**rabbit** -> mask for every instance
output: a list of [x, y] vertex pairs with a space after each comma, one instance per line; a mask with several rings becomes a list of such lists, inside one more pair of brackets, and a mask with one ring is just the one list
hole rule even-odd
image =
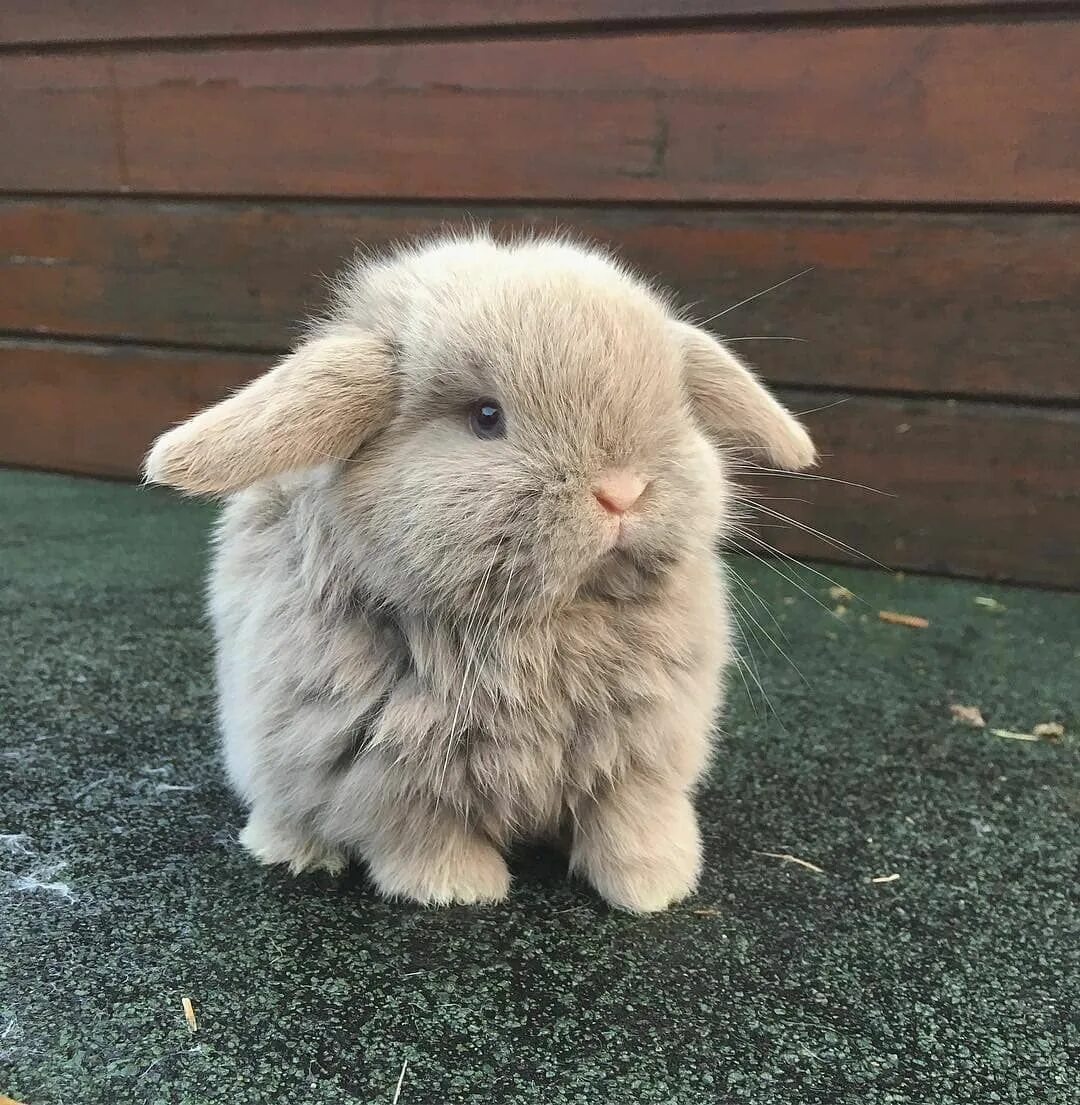
[[732, 519], [731, 449], [752, 449], [785, 470], [810, 466], [816, 453], [806, 430], [716, 338], [681, 318], [668, 296], [597, 246], [541, 235], [505, 242], [477, 230], [402, 246], [389, 255], [358, 260], [336, 283], [330, 307], [292, 354], [254, 382], [158, 438], [144, 463], [146, 479], [194, 495], [228, 496], [216, 535], [208, 602], [216, 638], [220, 725], [228, 778], [250, 812], [240, 841], [261, 863], [334, 872], [361, 858], [378, 893], [427, 905], [500, 902], [511, 884], [504, 852], [518, 838], [562, 840], [570, 867], [614, 907], [639, 913], [661, 910], [693, 893], [700, 877], [703, 850], [692, 797], [709, 759], [732, 644], [724, 570], [717, 549]]

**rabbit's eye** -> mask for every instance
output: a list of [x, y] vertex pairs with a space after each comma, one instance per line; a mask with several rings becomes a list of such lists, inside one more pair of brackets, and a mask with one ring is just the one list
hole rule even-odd
[[476, 402], [471, 406], [469, 416], [469, 424], [474, 434], [483, 439], [501, 438], [505, 435], [505, 421], [501, 407], [492, 400], [484, 399]]

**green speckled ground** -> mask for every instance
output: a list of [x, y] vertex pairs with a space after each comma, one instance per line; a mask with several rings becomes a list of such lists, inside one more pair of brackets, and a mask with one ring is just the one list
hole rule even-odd
[[[583, 887], [567, 883], [557, 855], [522, 850], [513, 900], [503, 907], [430, 912], [376, 901], [360, 877], [295, 879], [251, 865], [235, 844], [241, 813], [225, 788], [215, 759], [208, 637], [199, 609], [208, 509], [136, 487], [0, 472], [0, 833], [0, 908], [0, 1089], [29, 1105], [388, 1102], [406, 1058], [400, 1105], [470, 1102], [807, 1105], [1077, 1103], [1080, 964], [1077, 737], [1058, 745], [1015, 742], [950, 723], [949, 701], [979, 704], [993, 726], [1020, 730], [1050, 719], [1080, 728], [1080, 596], [830, 569], [868, 602], [838, 621], [762, 566], [739, 565], [785, 627], [808, 686], [775, 654], [756, 650], [761, 679], [782, 722], [756, 716], [740, 688], [724, 724], [729, 736], [702, 801], [709, 869], [699, 896], [671, 913], [643, 920], [610, 912]], [[933, 625], [921, 632], [880, 624], [873, 613], [881, 607], [925, 614]], [[823, 875], [754, 852], [788, 852], [821, 865]], [[200, 1031], [188, 1034], [180, 996], [194, 999]], [[972, 600], [993, 595], [1007, 608], [995, 614]], [[825, 584], [806, 574], [807, 587], [823, 597]], [[59, 886], [26, 890], [25, 878]]]

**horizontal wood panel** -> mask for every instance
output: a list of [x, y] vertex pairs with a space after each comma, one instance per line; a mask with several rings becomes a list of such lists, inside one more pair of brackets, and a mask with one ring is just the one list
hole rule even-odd
[[293, 0], [189, 0], [174, 4], [149, 4], [141, 0], [8, 0], [0, 10], [0, 43], [49, 43], [339, 32], [371, 32], [408, 29], [527, 26], [606, 21], [640, 21], [836, 12], [847, 13], [931, 10], [943, 8], [1017, 9], [1046, 6], [1043, 0], [498, 0], [391, 0], [309, 0], [301, 5]]
[[[778, 476], [756, 478], [764, 494], [808, 498], [810, 502], [766, 503], [890, 567], [1080, 587], [1080, 412], [949, 401], [861, 397], [806, 416], [824, 458], [817, 473], [843, 483]], [[847, 552], [796, 528], [762, 531], [771, 543], [781, 534], [783, 550], [798, 557], [850, 558]], [[784, 396], [794, 410], [817, 408], [830, 401], [819, 394], [788, 392]], [[888, 494], [876, 494], [847, 484], [863, 484]]]
[[1080, 101], [1080, 21], [773, 30], [748, 30], [412, 43], [11, 56], [0, 67], [0, 190], [429, 198], [496, 198], [679, 201], [1080, 202], [1080, 144], [1075, 104]]
[[[862, 397], [806, 416], [825, 457], [821, 475], [882, 488], [892, 498], [825, 481], [757, 476], [769, 496], [795, 495], [811, 499], [813, 504], [771, 503], [889, 565], [1069, 585], [1080, 584], [1080, 413], [1017, 408], [992, 404]], [[10, 463], [110, 475], [136, 475], [144, 449], [156, 433], [249, 378], [263, 366], [259, 358], [209, 354], [0, 342], [0, 460]], [[762, 530], [768, 540], [797, 555], [836, 557], [838, 551], [791, 528]], [[796, 410], [829, 401], [796, 392], [787, 397]]]
[[174, 353], [149, 350], [92, 346], [54, 346], [0, 341], [0, 462], [81, 473], [135, 478], [148, 444], [158, 433], [245, 383], [267, 367], [265, 359], [232, 355]]
[[[1076, 355], [1076, 306], [1080, 301], [1080, 215], [961, 215], [540, 208], [473, 208], [467, 213], [501, 232], [528, 226], [566, 229], [614, 246], [642, 271], [661, 277], [702, 319], [813, 265], [812, 272], [715, 320], [717, 331], [736, 338], [800, 337], [805, 341], [743, 341], [735, 347], [774, 381], [790, 384], [1080, 401], [1080, 363]], [[333, 273], [359, 242], [374, 248], [463, 220], [461, 208], [366, 207], [46, 200], [0, 202], [0, 330], [279, 350], [292, 343], [299, 321], [322, 305], [323, 281], [316, 275]]]

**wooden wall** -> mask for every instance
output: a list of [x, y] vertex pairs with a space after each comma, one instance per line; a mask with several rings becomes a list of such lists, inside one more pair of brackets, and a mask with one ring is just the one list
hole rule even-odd
[[[724, 316], [724, 332], [803, 411], [826, 453], [819, 481], [795, 481], [795, 515], [890, 566], [1080, 586], [1080, 371], [1076, 351], [1080, 302], [1080, 15], [1076, 4], [910, 0], [433, 0], [187, 1], [10, 0], [0, 15], [0, 462], [130, 478], [151, 436], [255, 374], [290, 343], [296, 321], [320, 303], [323, 280], [360, 241], [375, 246], [467, 216], [502, 226], [567, 226], [612, 244], [709, 315], [809, 268], [804, 275]], [[767, 533], [798, 556], [848, 556], [810, 534], [791, 528]]]

